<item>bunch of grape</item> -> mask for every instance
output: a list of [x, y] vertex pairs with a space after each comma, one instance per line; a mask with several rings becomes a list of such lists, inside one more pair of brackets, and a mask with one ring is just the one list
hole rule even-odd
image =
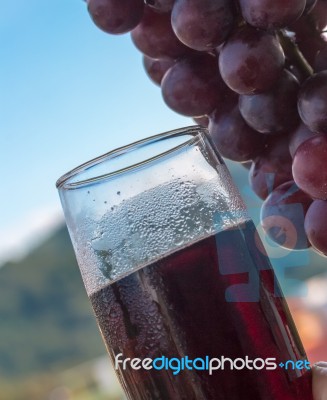
[[143, 54], [144, 67], [150, 78], [161, 87], [163, 97], [168, 106], [178, 113], [192, 117], [199, 124], [207, 127], [214, 143], [222, 156], [249, 166], [249, 182], [255, 193], [264, 200], [261, 214], [263, 226], [268, 235], [282, 246], [293, 249], [303, 249], [311, 246], [319, 253], [327, 255], [327, 44], [324, 40], [323, 30], [327, 23], [327, 0], [87, 0], [88, 10], [95, 24], [107, 33], [118, 34], [130, 31], [134, 44]]

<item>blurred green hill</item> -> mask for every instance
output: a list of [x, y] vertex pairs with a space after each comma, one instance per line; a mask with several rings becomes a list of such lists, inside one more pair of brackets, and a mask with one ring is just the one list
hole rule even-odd
[[61, 227], [47, 240], [21, 261], [16, 263], [7, 263], [0, 270], [0, 379], [6, 378], [13, 379], [42, 372], [47, 373], [59, 368], [66, 368], [96, 357], [105, 353], [105, 349], [98, 331], [82, 281], [72, 248], [68, 233], [65, 227]]

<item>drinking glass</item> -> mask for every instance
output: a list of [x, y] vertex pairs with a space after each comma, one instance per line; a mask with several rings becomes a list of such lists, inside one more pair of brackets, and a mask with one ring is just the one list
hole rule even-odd
[[204, 129], [196, 126], [157, 135], [113, 151], [86, 163], [63, 176], [57, 183], [65, 217], [81, 272], [102, 336], [126, 396], [133, 400], [241, 400], [276, 400], [311, 399], [311, 376], [304, 350], [268, 258], [261, 243], [254, 225], [225, 165]]

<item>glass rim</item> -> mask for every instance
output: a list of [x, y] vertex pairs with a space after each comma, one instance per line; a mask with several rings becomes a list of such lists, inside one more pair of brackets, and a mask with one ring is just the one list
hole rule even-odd
[[[207, 133], [207, 129], [198, 125], [189, 126], [168, 131], [148, 137], [115, 149], [101, 155], [77, 166], [60, 177], [56, 182], [56, 187], [58, 190], [66, 189], [64, 190], [76, 189], [81, 186], [113, 177], [140, 167], [153, 162], [185, 147], [193, 144], [199, 137], [199, 136]], [[114, 171], [99, 175], [89, 178], [80, 180], [73, 182], [69, 182], [72, 178], [77, 177], [87, 170], [109, 160], [141, 148], [163, 140], [180, 136], [185, 136], [190, 134], [192, 137], [184, 142], [176, 146], [170, 148], [153, 156]]]

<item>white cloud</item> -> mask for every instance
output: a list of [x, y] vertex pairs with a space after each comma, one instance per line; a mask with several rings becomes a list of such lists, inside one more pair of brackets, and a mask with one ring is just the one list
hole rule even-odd
[[25, 217], [18, 221], [13, 225], [5, 226], [1, 226], [0, 231], [0, 265], [4, 264], [7, 261], [12, 260], [16, 261], [22, 258], [34, 247], [44, 240], [58, 227], [64, 222], [63, 212], [59, 206], [45, 207], [30, 211]]

